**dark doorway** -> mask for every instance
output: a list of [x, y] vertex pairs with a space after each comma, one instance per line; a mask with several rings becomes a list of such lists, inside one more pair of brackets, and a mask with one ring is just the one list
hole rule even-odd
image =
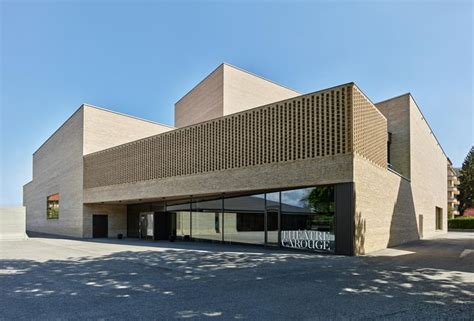
[[166, 240], [170, 239], [171, 233], [172, 235], [171, 213], [165, 212], [155, 213], [155, 240]]
[[106, 215], [93, 215], [93, 238], [107, 238], [108, 236], [108, 216]]
[[436, 219], [436, 230], [442, 230], [443, 228], [443, 213], [442, 208], [438, 207], [435, 207]]

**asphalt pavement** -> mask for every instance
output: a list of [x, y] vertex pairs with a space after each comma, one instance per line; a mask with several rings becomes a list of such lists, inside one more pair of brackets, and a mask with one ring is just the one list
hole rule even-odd
[[136, 240], [79, 240], [37, 237], [21, 241], [0, 241], [0, 320], [167, 320], [180, 319], [203, 320], [345, 320], [474, 320], [474, 233], [458, 233], [452, 232], [433, 239], [419, 241], [359, 257], [349, 257], [284, 251], [270, 248], [190, 242], [148, 242]]

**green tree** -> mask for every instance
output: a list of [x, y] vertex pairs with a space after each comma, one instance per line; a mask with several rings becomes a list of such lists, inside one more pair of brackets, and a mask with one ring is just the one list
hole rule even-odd
[[460, 172], [460, 178], [459, 176], [460, 183], [459, 187], [460, 193], [458, 198], [460, 202], [459, 207], [461, 212], [468, 208], [474, 207], [474, 146], [472, 146], [462, 165]]

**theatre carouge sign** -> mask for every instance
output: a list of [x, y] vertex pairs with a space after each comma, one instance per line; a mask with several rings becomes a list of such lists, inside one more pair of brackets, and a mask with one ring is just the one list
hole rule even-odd
[[329, 252], [333, 252], [335, 248], [334, 249], [335, 239], [334, 234], [325, 231], [303, 230], [295, 230], [291, 231], [281, 231], [281, 245], [288, 248], [305, 249], [319, 251]]

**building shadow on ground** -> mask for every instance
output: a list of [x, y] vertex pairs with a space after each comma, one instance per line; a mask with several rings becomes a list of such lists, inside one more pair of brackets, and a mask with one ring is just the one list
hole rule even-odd
[[[424, 258], [423, 243], [409, 244], [399, 249], [399, 255], [356, 257], [326, 256], [303, 253], [286, 253], [270, 250], [222, 251], [222, 247], [213, 248], [213, 244], [195, 244], [173, 243], [173, 248], [162, 248], [158, 251], [150, 250], [121, 251], [106, 255], [82, 257], [41, 262], [30, 260], [0, 260], [1, 303], [4, 311], [2, 317], [9, 319], [26, 319], [32, 315], [42, 319], [95, 318], [110, 317], [129, 318], [136, 316], [155, 319], [184, 318], [250, 318], [265, 306], [271, 314], [285, 306], [288, 298], [300, 296], [306, 300], [285, 308], [281, 313], [298, 316], [296, 311], [318, 314], [321, 308], [317, 303], [326, 300], [328, 296], [334, 298], [334, 304], [324, 307], [335, 317], [348, 317], [354, 304], [337, 306], [338, 300], [361, 302], [359, 307], [373, 309], [372, 319], [378, 316], [376, 303], [403, 301], [407, 304], [420, 304], [426, 307], [421, 313], [432, 313], [433, 309], [443, 308], [448, 317], [453, 310], [469, 316], [473, 310], [473, 270], [469, 262], [459, 263], [460, 258], [451, 257], [446, 261]], [[241, 310], [234, 300], [247, 301], [247, 307]], [[268, 296], [273, 296], [274, 307], [268, 307]], [[472, 261], [472, 255], [464, 259]], [[457, 245], [455, 240], [451, 240], [453, 246]]]

